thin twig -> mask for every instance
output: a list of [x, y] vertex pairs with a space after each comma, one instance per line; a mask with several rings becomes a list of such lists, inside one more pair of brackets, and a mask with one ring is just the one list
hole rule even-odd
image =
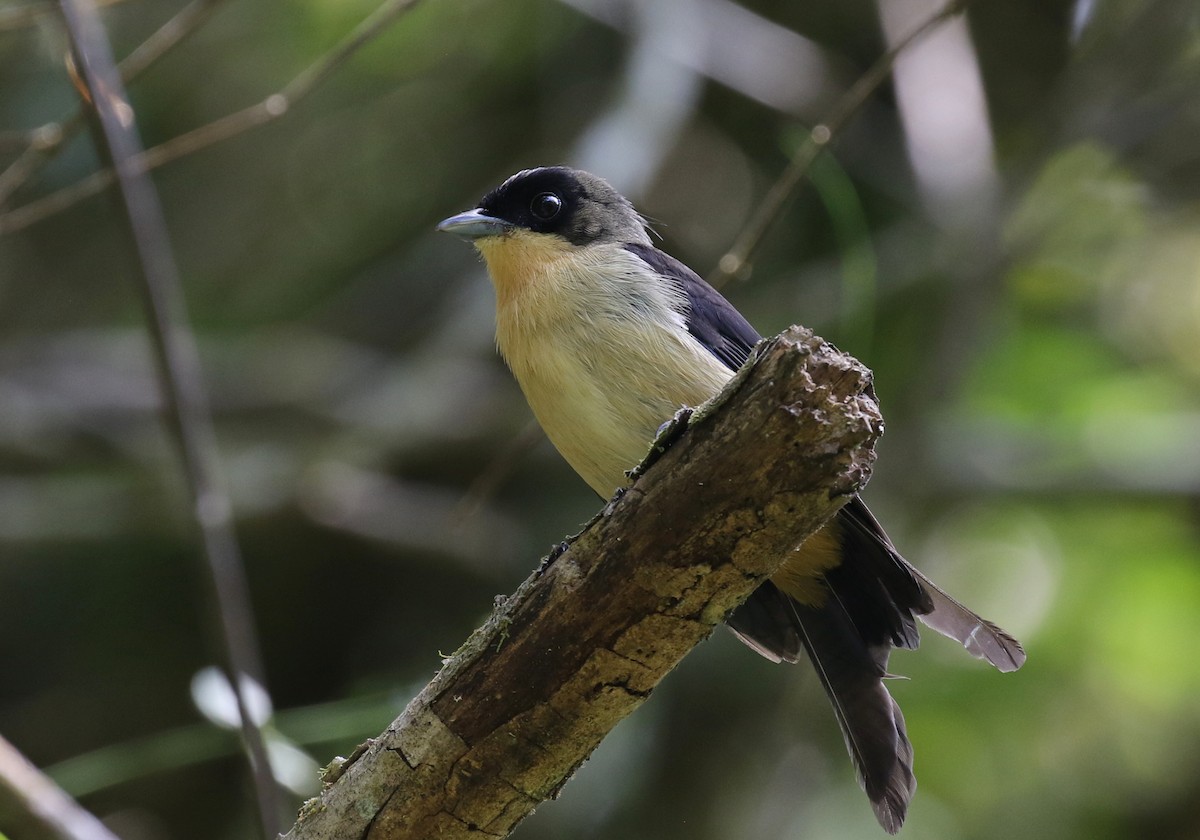
[[[28, 144], [23, 152], [0, 176], [0, 206], [4, 205], [13, 193], [32, 178], [45, 164], [54, 159], [64, 146], [84, 125], [82, 106], [77, 106], [69, 115], [28, 132]], [[122, 80], [127, 84], [135, 79], [201, 26], [211, 15], [223, 0], [193, 0], [189, 4], [156, 30], [118, 65]]]
[[[244, 108], [171, 139], [142, 153], [137, 164], [150, 171], [177, 159], [234, 137], [279, 118], [347, 61], [354, 53], [376, 37], [401, 14], [416, 6], [421, 0], [386, 0], [337, 45], [298, 74], [280, 90], [256, 104]], [[16, 232], [66, 209], [86, 198], [98, 193], [113, 182], [114, 172], [106, 167], [69, 186], [10, 211], [0, 216], [0, 235]], [[5, 176], [0, 174], [0, 205], [7, 194], [4, 189]]]
[[82, 109], [78, 107], [73, 113], [59, 121], [47, 123], [27, 133], [27, 144], [21, 153], [0, 175], [0, 206], [4, 205], [13, 194], [36, 174], [38, 170], [57, 155], [69, 137], [74, 135], [83, 124]]
[[223, 0], [194, 0], [172, 17], [121, 61], [118, 66], [123, 80], [127, 82], [132, 81], [158, 61], [185, 38], [197, 30], [205, 23]]
[[139, 162], [141, 150], [135, 118], [98, 15], [90, 0], [59, 0], [75, 64], [88, 93], [89, 107], [95, 111], [97, 144], [115, 171], [117, 193], [132, 239], [169, 424], [181, 454], [213, 592], [230, 682], [237, 700], [264, 837], [273, 838], [278, 832], [279, 815], [277, 793], [262, 733], [250, 713], [244, 692], [250, 679], [263, 682], [247, 583], [233, 530], [231, 502], [219, 479], [219, 456], [194, 336], [189, 329], [182, 289], [158, 195], [144, 167]]
[[35, 137], [34, 132], [25, 130], [0, 130], [0, 151], [15, 150], [23, 150], [27, 148], [35, 142]]
[[416, 6], [420, 0], [385, 0], [353, 30], [332, 49], [290, 81], [280, 92], [290, 104], [306, 95], [342, 65], [356, 52], [376, 37], [401, 14]]
[[748, 273], [751, 259], [771, 225], [776, 221], [818, 156], [841, 131], [845, 125], [865, 104], [891, 73], [897, 58], [915, 42], [945, 22], [965, 11], [971, 0], [952, 0], [884, 54], [839, 98], [826, 120], [812, 129], [735, 241], [733, 247], [721, 257], [715, 270], [710, 274], [709, 282], [718, 289], [734, 277]]
[[[0, 9], [0, 31], [11, 30], [35, 25], [48, 16], [57, 14], [57, 4], [52, 0], [42, 0], [42, 2], [33, 2], [22, 5]], [[115, 5], [126, 0], [96, 0], [96, 5], [99, 7]]]
[[24, 840], [118, 840], [101, 821], [81, 806], [31, 763], [7, 741], [0, 736], [0, 826], [14, 837]]

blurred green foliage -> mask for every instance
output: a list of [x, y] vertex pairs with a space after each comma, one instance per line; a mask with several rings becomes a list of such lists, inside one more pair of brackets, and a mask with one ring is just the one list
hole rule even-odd
[[[773, 229], [748, 279], [724, 290], [765, 333], [802, 321], [874, 367], [888, 428], [868, 498], [906, 554], [952, 592], [1023, 639], [1031, 658], [1019, 674], [996, 675], [937, 637], [892, 661], [921, 780], [905, 838], [1188, 838], [1200, 836], [1200, 668], [1191, 649], [1200, 632], [1200, 20], [1192, 0], [976, 0], [969, 15], [969, 57], [985, 91], [992, 192], [972, 191], [954, 223], [913, 166], [912, 113], [885, 88], [853, 123]], [[527, 425], [530, 415], [491, 346], [491, 289], [470, 249], [431, 228], [518, 168], [555, 161], [594, 166], [637, 199], [674, 255], [707, 274], [785, 163], [798, 137], [887, 45], [872, 3], [466, 0], [422, 4], [365, 47], [284, 117], [156, 171], [204, 358], [264, 647], [275, 743], [303, 747], [319, 766], [382, 729], [492, 606], [600, 504], [543, 441], [520, 452], [489, 495], [469, 489]], [[0, 241], [0, 731], [128, 839], [253, 837], [253, 817], [234, 736], [202, 716], [188, 689], [215, 651], [178, 469], [160, 420], [128, 246], [109, 199], [98, 195]], [[516, 837], [727, 838], [880, 838], [817, 682], [807, 668], [772, 667], [721, 633], [699, 648]], [[228, 3], [130, 88], [147, 146], [264, 99], [330, 48], [375, 6], [370, 2]], [[67, 116], [75, 100], [54, 15], [0, 27], [0, 166], [18, 159], [24, 132]], [[83, 178], [97, 163], [84, 132], [0, 207], [9, 211]], [[104, 11], [117, 55], [124, 55], [183, 5], [176, 0], [125, 0]]]

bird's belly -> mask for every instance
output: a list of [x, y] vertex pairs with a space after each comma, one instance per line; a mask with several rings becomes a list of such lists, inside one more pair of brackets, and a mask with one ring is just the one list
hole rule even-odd
[[[697, 406], [718, 392], [732, 373], [713, 358], [713, 363], [681, 353], [664, 354], [647, 351], [657, 344], [649, 339], [615, 353], [608, 349], [615, 345], [595, 342], [596, 330], [594, 323], [588, 332], [589, 352], [563, 352], [562, 345], [541, 348], [534, 356], [540, 363], [532, 366], [521, 356], [509, 362], [539, 423], [562, 456], [595, 491], [606, 498], [629, 481], [625, 473], [642, 461], [656, 432], [682, 406]], [[818, 605], [823, 602], [827, 591], [819, 582], [824, 573], [840, 562], [840, 539], [837, 527], [826, 527], [795, 548], [771, 580], [784, 592], [803, 604]]]
[[625, 474], [643, 459], [657, 430], [682, 406], [696, 406], [716, 394], [732, 374], [701, 347], [694, 348], [652, 325], [635, 328], [627, 324], [606, 328], [593, 322], [584, 329], [548, 330], [518, 348], [501, 341], [501, 348], [542, 428], [564, 458], [596, 492], [606, 497], [629, 482]]

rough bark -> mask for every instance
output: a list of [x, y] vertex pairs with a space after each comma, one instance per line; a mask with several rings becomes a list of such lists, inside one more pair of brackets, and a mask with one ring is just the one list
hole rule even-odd
[[664, 430], [632, 486], [607, 505], [585, 530], [545, 561], [464, 644], [385, 732], [327, 770], [325, 792], [305, 805], [288, 838], [295, 840], [504, 837], [540, 803], [554, 796], [610, 730], [647, 699], [655, 685], [782, 561], [786, 553], [819, 528], [867, 480], [882, 425], [866, 368], [805, 330], [793, 328], [765, 344], [718, 398]]

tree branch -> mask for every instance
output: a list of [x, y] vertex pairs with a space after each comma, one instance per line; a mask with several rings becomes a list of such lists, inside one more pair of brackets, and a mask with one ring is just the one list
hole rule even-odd
[[326, 772], [326, 791], [305, 805], [287, 840], [504, 837], [541, 802], [556, 795], [573, 772], [619, 721], [644, 702], [658, 682], [735, 607], [778, 567], [789, 551], [828, 520], [867, 480], [882, 425], [866, 368], [807, 331], [794, 327], [760, 347], [754, 358], [716, 400], [700, 408], [688, 421], [685, 411], [658, 437], [649, 460], [654, 461], [574, 539], [560, 548], [493, 613], [384, 733]]

